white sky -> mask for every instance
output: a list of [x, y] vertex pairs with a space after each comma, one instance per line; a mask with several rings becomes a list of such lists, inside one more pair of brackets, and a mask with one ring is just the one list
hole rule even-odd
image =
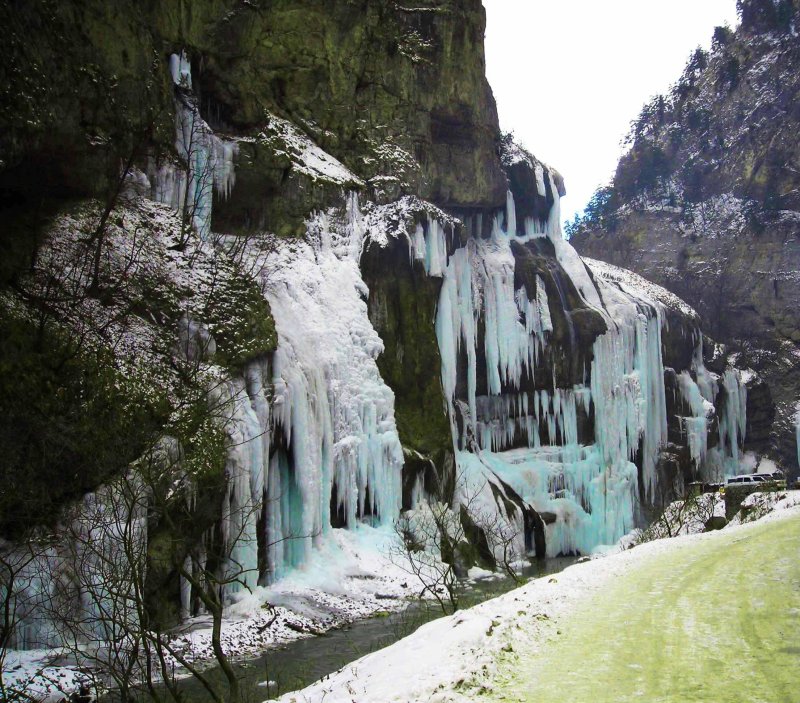
[[514, 132], [519, 142], [563, 174], [568, 193], [562, 205], [565, 219], [582, 210], [596, 188], [610, 180], [621, 152], [620, 142], [650, 96], [665, 92], [678, 79], [691, 52], [699, 45], [709, 49], [714, 26], [727, 23], [733, 28], [736, 23], [735, 0], [484, 0], [487, 16], [486, 50], [488, 79], [495, 93], [502, 130]]

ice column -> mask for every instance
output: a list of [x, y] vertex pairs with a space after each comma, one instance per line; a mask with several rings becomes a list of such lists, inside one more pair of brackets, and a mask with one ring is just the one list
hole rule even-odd
[[726, 392], [725, 407], [719, 422], [720, 438], [720, 445], [726, 458], [725, 465], [726, 476], [738, 473], [740, 464], [740, 445], [744, 440], [746, 428], [746, 415], [747, 393], [746, 387], [741, 381], [739, 374], [735, 369], [729, 368], [724, 373], [722, 377], [722, 385]]
[[270, 415], [264, 391], [265, 362], [251, 362], [245, 369], [244, 378], [235, 378], [220, 383], [212, 391], [212, 403], [216, 404], [216, 411], [224, 414], [225, 428], [228, 435], [228, 446], [226, 462], [227, 491], [222, 510], [221, 533], [227, 562], [224, 568], [223, 577], [230, 580], [226, 590], [231, 593], [243, 587], [254, 588], [259, 580], [258, 559], [258, 524], [264, 506], [266, 459], [269, 455], [269, 429]]
[[709, 415], [713, 416], [714, 408], [712, 404], [704, 398], [698, 385], [692, 378], [688, 371], [682, 371], [677, 378], [681, 395], [689, 406], [692, 414], [688, 417], [681, 418], [691, 455], [696, 467], [700, 468], [705, 460], [707, 452], [708, 421]]
[[184, 52], [180, 56], [173, 54], [170, 59], [170, 68], [173, 81], [180, 90], [176, 98], [176, 150], [181, 161], [180, 165], [166, 162], [150, 164], [150, 180], [153, 185], [153, 198], [170, 206], [182, 213], [204, 239], [209, 235], [214, 190], [221, 197], [225, 198], [229, 196], [235, 182], [234, 160], [239, 146], [234, 142], [220, 139], [202, 118], [191, 90], [191, 66]]
[[180, 55], [174, 54], [170, 55], [170, 71], [172, 80], [174, 84], [188, 89], [192, 89], [191, 70], [191, 64], [184, 50]]
[[[703, 358], [703, 341], [701, 336], [696, 343], [692, 367], [695, 381], [687, 371], [678, 376], [681, 393], [692, 409], [692, 418], [682, 418], [692, 456], [704, 480], [718, 481], [741, 472], [741, 448], [746, 430], [747, 389], [743, 382], [739, 371], [733, 368], [727, 368], [721, 378], [705, 368]], [[707, 447], [708, 421], [716, 415], [719, 428], [719, 445], [712, 448]]]
[[640, 313], [633, 324], [623, 323], [600, 337], [595, 342], [591, 378], [592, 398], [595, 404], [595, 431], [597, 444], [604, 461], [611, 467], [633, 459], [638, 451], [640, 437], [642, 441], [642, 473], [645, 495], [651, 498], [655, 487], [658, 452], [667, 439], [667, 426], [663, 368], [661, 356], [661, 324], [660, 313], [648, 318]]
[[273, 381], [274, 385], [274, 424], [281, 432], [286, 445], [277, 449], [270, 463], [268, 495], [268, 547], [271, 557], [269, 567], [272, 577], [279, 578], [286, 568], [298, 567], [309, 558], [313, 544], [330, 524], [329, 502], [332, 482], [334, 434], [326, 381], [322, 369], [305, 364], [288, 341], [281, 341], [274, 357]]

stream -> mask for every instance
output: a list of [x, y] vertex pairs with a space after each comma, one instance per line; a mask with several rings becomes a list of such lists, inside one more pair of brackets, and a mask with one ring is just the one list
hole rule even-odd
[[[237, 661], [235, 667], [240, 677], [242, 703], [257, 703], [303, 687], [365, 655], [385, 647], [410, 634], [423, 624], [444, 615], [436, 602], [416, 600], [402, 611], [378, 614], [317, 636], [301, 639], [275, 649], [270, 649], [258, 657]], [[509, 578], [485, 578], [471, 583], [460, 597], [460, 608], [467, 608], [511, 590], [517, 585]], [[521, 572], [522, 577], [527, 580], [559, 572], [576, 562], [575, 557], [559, 557], [532, 564]], [[185, 703], [197, 703], [209, 701], [208, 693], [196, 680], [189, 678], [180, 681]], [[209, 669], [205, 673], [222, 691], [227, 686], [219, 669]]]

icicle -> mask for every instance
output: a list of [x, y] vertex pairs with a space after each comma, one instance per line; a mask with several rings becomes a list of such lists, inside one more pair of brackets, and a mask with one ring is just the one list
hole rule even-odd
[[536, 162], [534, 165], [534, 170], [537, 187], [538, 195], [542, 197], [546, 197], [546, 190], [544, 180], [544, 170], [542, 164]]
[[526, 217], [524, 221], [524, 241], [525, 241], [537, 238], [543, 238], [547, 236], [547, 233], [539, 220], [531, 217]]
[[411, 506], [412, 510], [425, 501], [425, 495], [424, 483], [422, 474], [418, 474], [415, 478], [411, 493]]
[[689, 450], [696, 467], [700, 468], [705, 460], [707, 453], [708, 417], [713, 416], [714, 408], [712, 404], [704, 398], [697, 383], [693, 379], [688, 371], [683, 371], [677, 378], [682, 398], [690, 405], [691, 417], [683, 417], [682, 421], [687, 438]]
[[516, 208], [512, 192], [508, 189], [506, 200], [506, 231], [509, 237], [515, 237], [517, 232]]
[[702, 335], [699, 335], [695, 347], [692, 365], [692, 368], [696, 375], [698, 387], [703, 398], [707, 401], [713, 404], [715, 402], [718, 392], [718, 387], [717, 378], [713, 375], [705, 368], [703, 358], [703, 342]]
[[[180, 579], [180, 601], [181, 607], [180, 614], [182, 621], [187, 619], [192, 615], [191, 606], [191, 596], [192, 590], [191, 581], [181, 574]], [[183, 563], [184, 570], [190, 573], [192, 572], [192, 558], [187, 556]]]
[[243, 588], [253, 589], [258, 583], [258, 538], [257, 527], [263, 503], [265, 462], [262, 424], [253, 408], [242, 379], [232, 379], [215, 385], [211, 392], [211, 400], [213, 412], [224, 414], [226, 430], [229, 438], [226, 463], [227, 491], [222, 510], [221, 535], [227, 561], [223, 568], [223, 578], [230, 581], [226, 585], [226, 593], [233, 593]]
[[734, 475], [740, 472], [741, 455], [740, 444], [743, 444], [746, 428], [746, 413], [747, 391], [746, 386], [741, 382], [739, 374], [735, 369], [729, 368], [724, 373], [722, 379], [722, 385], [726, 392], [726, 398], [724, 410], [719, 422], [720, 444], [725, 456], [725, 470], [726, 476]]
[[[368, 317], [365, 299], [368, 293], [358, 268], [365, 229], [356, 195], [349, 195], [344, 220], [321, 213], [308, 223], [309, 242], [281, 250], [270, 264], [275, 272], [267, 293], [280, 339], [272, 368], [274, 434], [281, 437], [281, 448], [273, 453], [267, 484], [267, 507], [268, 581], [307, 561], [314, 546], [331, 527], [331, 507], [349, 528], [364, 520], [378, 524], [392, 524], [399, 512], [402, 498], [401, 473], [403, 458], [394, 418], [394, 395], [381, 379], [375, 360], [384, 348]], [[429, 264], [446, 261], [443, 232], [433, 228]], [[419, 258], [419, 250], [412, 246], [412, 255]]]
[[797, 453], [798, 467], [800, 467], [800, 405], [799, 403], [795, 417], [795, 423], [796, 445]]
[[413, 238], [409, 239], [410, 252], [412, 262], [416, 260], [424, 262], [426, 248], [423, 227], [421, 223], [418, 223], [415, 228], [415, 232]]
[[[203, 239], [209, 235], [214, 190], [221, 198], [228, 198], [235, 183], [235, 158], [238, 153], [238, 143], [220, 139], [202, 118], [192, 96], [183, 93], [176, 98], [176, 150], [187, 169], [166, 162], [157, 167], [151, 162], [149, 170], [153, 199], [167, 204], [191, 218], [191, 223]], [[183, 51], [180, 56], [173, 54], [170, 58], [170, 69], [173, 82], [188, 92], [192, 87], [190, 63]]]
[[554, 202], [548, 214], [548, 218], [546, 228], [547, 237], [554, 241], [563, 240], [563, 236], [561, 228], [561, 213], [560, 196], [555, 183], [552, 173], [548, 171], [548, 177]]
[[434, 219], [429, 222], [429, 231], [426, 240], [425, 269], [429, 276], [441, 277], [447, 264], [447, 247], [443, 228], [439, 224], [437, 220]]
[[192, 89], [191, 66], [185, 51], [182, 51], [180, 55], [172, 54], [170, 57], [170, 69], [172, 80], [174, 84], [188, 89]]

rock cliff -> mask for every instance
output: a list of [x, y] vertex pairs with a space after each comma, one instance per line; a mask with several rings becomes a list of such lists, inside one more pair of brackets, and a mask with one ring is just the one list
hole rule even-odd
[[776, 459], [793, 475], [797, 470], [796, 430], [800, 392], [800, 278], [800, 230], [798, 190], [798, 65], [800, 50], [797, 39], [798, 17], [796, 3], [753, 0], [740, 3], [741, 25], [735, 30], [717, 27], [711, 52], [696, 51], [670, 94], [653, 99], [632, 126], [629, 151], [622, 157], [611, 186], [598, 191], [584, 219], [574, 224], [572, 241], [580, 252], [627, 267], [683, 297], [702, 314], [705, 330], [726, 345], [740, 367], [754, 370], [749, 385], [746, 449]]
[[115, 529], [97, 536], [96, 516], [123, 514], [134, 525], [152, 622], [169, 623], [200, 611], [204, 584], [217, 583], [225, 599], [279, 580], [331, 543], [332, 530], [366, 525], [391, 530], [401, 512], [436, 502], [447, 504], [466, 537], [440, 554], [464, 568], [498, 559], [486, 534], [498, 525], [517, 555], [581, 554], [614, 542], [698, 478], [711, 481], [738, 470], [747, 416], [747, 380], [703, 343], [697, 314], [677, 297], [625, 270], [579, 257], [561, 233], [559, 203], [565, 187], [560, 174], [499, 133], [494, 103], [483, 72], [483, 9], [477, 0], [430, 2], [242, 2], [230, 0], [171, 4], [6, 3], [4, 21], [16, 31], [9, 45], [0, 177], [3, 260], [2, 430], [3, 480], [22, 489], [4, 497], [1, 526], [16, 538], [47, 522], [56, 536], [43, 561], [58, 572], [51, 580], [31, 580], [18, 645], [54, 644], [58, 632], [44, 606], [61, 598], [92, 615], [111, 597], [72, 577], [97, 570], [114, 548]]

